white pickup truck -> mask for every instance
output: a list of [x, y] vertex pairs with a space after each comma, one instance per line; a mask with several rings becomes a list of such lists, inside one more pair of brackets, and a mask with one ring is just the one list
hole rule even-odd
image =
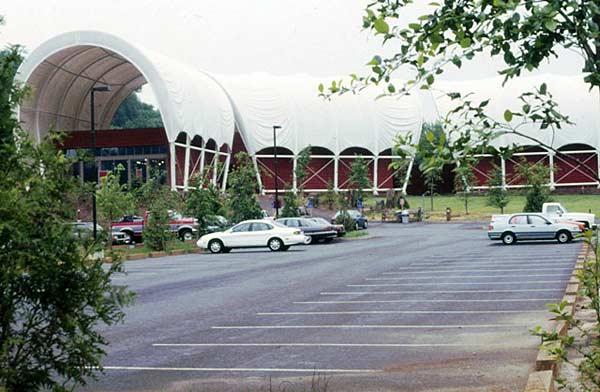
[[588, 213], [582, 213], [568, 212], [560, 203], [554, 202], [550, 202], [548, 203], [544, 203], [542, 209], [542, 214], [550, 218], [562, 221], [570, 221], [579, 222], [583, 223], [586, 227], [586, 229], [596, 227], [595, 220], [595, 215]]

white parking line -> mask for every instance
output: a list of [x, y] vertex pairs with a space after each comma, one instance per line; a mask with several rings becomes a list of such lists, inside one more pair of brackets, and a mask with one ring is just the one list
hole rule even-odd
[[436, 267], [443, 267], [466, 266], [496, 266], [500, 267], [511, 266], [551, 266], [570, 265], [574, 264], [574, 260], [566, 262], [565, 261], [559, 262], [496, 262], [478, 261], [466, 262], [461, 260], [456, 262], [448, 261], [450, 262], [439, 263], [419, 262], [413, 265], [405, 267], [399, 267], [399, 269], [404, 268], [422, 268], [419, 266]]
[[378, 287], [401, 286], [413, 286], [417, 285], [422, 286], [440, 286], [457, 285], [461, 286], [468, 285], [486, 285], [490, 284], [497, 285], [509, 285], [532, 284], [537, 284], [560, 283], [565, 283], [569, 280], [557, 280], [553, 281], [529, 281], [507, 282], [452, 282], [448, 283], [446, 282], [424, 283], [420, 282], [416, 283], [400, 283], [378, 284], [350, 284], [345, 287]]
[[[451, 275], [449, 276], [444, 274], [443, 279], [448, 279], [481, 278], [504, 278], [525, 277], [529, 278], [536, 277], [558, 277], [565, 276], [565, 274], [540, 274], [522, 275], [516, 274], [518, 275]], [[439, 280], [440, 278], [439, 274], [434, 276], [416, 277], [405, 277], [399, 278], [395, 277], [373, 278], [366, 278], [367, 281], [404, 280], [427, 279], [434, 279]]]
[[378, 369], [322, 369], [312, 368], [308, 369], [294, 368], [207, 368], [177, 367], [160, 367], [138, 366], [104, 366], [103, 369], [108, 370], [142, 371], [166, 371], [189, 372], [266, 372], [273, 373], [277, 372], [294, 373], [377, 373], [382, 371]]
[[293, 302], [293, 304], [366, 304], [389, 303], [464, 303], [474, 303], [481, 302], [479, 303], [500, 302], [536, 302], [557, 301], [557, 298], [534, 298], [530, 299], [468, 299], [428, 300], [421, 299], [409, 300], [376, 300], [368, 301], [370, 300], [326, 301], [301, 301]]
[[460, 325], [424, 325], [421, 324], [417, 325], [265, 325], [243, 326], [214, 326], [210, 329], [223, 330], [239, 330], [262, 329], [268, 330], [281, 329], [476, 329], [499, 328], [529, 328], [532, 326], [528, 324], [482, 324]]
[[466, 293], [503, 293], [510, 292], [508, 293], [521, 292], [552, 292], [556, 291], [561, 292], [565, 290], [556, 288], [557, 289], [514, 289], [486, 290], [437, 290], [431, 291], [427, 290], [423, 291], [410, 290], [402, 291], [385, 291], [347, 292], [321, 292], [320, 295], [365, 295], [374, 294], [378, 295], [385, 294], [383, 295], [398, 294], [422, 294], [426, 293], [441, 294]]
[[[403, 344], [399, 343], [388, 344], [382, 343], [161, 343], [151, 344], [155, 347], [355, 347], [372, 348], [425, 347], [450, 347], [473, 346], [488, 346], [491, 344], [483, 343], [410, 343]], [[501, 343], [496, 345], [503, 345]]]
[[299, 315], [363, 315], [370, 314], [374, 315], [387, 314], [503, 314], [526, 313], [548, 313], [548, 310], [544, 309], [540, 310], [461, 310], [459, 311], [455, 310], [425, 311], [414, 310], [369, 311], [318, 311], [296, 312], [257, 312], [256, 315], [261, 316], [276, 316]]
[[[570, 271], [574, 268], [570, 267], [558, 268], [534, 268], [530, 269], [526, 268], [518, 269], [463, 269], [449, 268], [444, 270], [438, 269], [434, 271], [429, 270], [425, 271], [421, 271], [424, 268], [417, 268], [405, 267], [408, 269], [410, 268], [411, 270], [403, 271], [393, 272], [383, 272], [382, 275], [393, 275], [416, 274], [430, 274], [433, 272], [477, 272], [518, 272], [525, 271], [523, 272], [546, 271]], [[411, 271], [413, 269], [418, 269], [419, 271]]]

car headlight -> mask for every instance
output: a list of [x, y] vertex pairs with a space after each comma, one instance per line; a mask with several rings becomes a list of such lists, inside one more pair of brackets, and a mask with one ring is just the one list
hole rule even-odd
[[299, 230], [297, 230], [292, 233], [295, 235], [300, 235], [302, 232]]

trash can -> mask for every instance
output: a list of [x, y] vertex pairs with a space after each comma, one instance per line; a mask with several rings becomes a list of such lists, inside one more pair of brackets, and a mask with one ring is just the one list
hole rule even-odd
[[402, 224], [408, 224], [409, 222], [409, 212], [407, 210], [403, 210], [401, 214], [401, 220]]

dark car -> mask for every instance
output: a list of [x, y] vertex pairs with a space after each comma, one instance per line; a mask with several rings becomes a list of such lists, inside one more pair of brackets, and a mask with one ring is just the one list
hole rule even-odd
[[226, 218], [220, 215], [216, 215], [213, 217], [207, 222], [206, 231], [206, 233], [212, 233], [222, 231], [230, 227], [231, 225]]
[[306, 244], [314, 243], [320, 241], [329, 242], [337, 237], [337, 233], [330, 223], [321, 224], [305, 218], [299, 218], [293, 217], [291, 218], [281, 218], [276, 221], [290, 228], [300, 228], [306, 236], [310, 238], [310, 241]]
[[[331, 225], [337, 233], [337, 237], [341, 237], [346, 235], [346, 233], [344, 225], [338, 224], [331, 224]], [[330, 224], [326, 219], [319, 217], [313, 217], [308, 219], [319, 224], [326, 225], [330, 225]]]
[[[73, 236], [81, 240], [88, 240], [92, 238], [93, 234], [93, 222], [83, 222], [79, 221], [77, 222], [73, 222], [71, 223], [73, 230]], [[111, 235], [112, 243], [115, 244], [125, 244], [129, 243], [129, 239], [124, 233], [112, 231]], [[100, 225], [96, 224], [97, 235], [100, 239], [105, 235], [104, 230]]]
[[[364, 229], [368, 229], [368, 219], [357, 210], [346, 210], [345, 212], [351, 220], [355, 230]], [[338, 218], [343, 213], [339, 211], [332, 217], [331, 222], [334, 223], [338, 223]]]

